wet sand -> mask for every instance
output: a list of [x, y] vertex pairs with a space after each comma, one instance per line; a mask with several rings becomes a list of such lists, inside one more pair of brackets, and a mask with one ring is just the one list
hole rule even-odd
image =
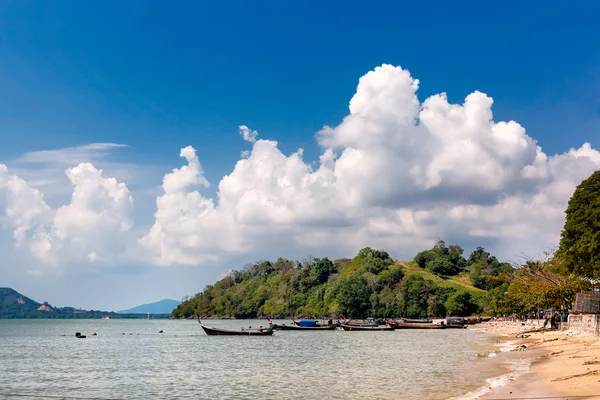
[[600, 399], [600, 337], [569, 336], [567, 330], [538, 333], [527, 333], [528, 338], [518, 339], [517, 335], [525, 331], [538, 328], [536, 324], [528, 324], [524, 325], [507, 321], [491, 321], [481, 325], [481, 328], [493, 332], [508, 334], [507, 339], [518, 340], [519, 345], [523, 344], [527, 346], [526, 350], [518, 352], [518, 357], [531, 359], [532, 363], [529, 371], [504, 386], [494, 388], [482, 398], [489, 399]]

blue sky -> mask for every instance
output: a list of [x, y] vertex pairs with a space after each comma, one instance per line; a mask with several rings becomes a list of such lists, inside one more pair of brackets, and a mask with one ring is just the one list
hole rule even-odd
[[[54, 2], [0, 1], [0, 163], [28, 175], [37, 167], [17, 161], [27, 152], [68, 148], [93, 143], [120, 143], [128, 147], [114, 149], [104, 158], [107, 174], [117, 163], [135, 200], [134, 223], [141, 230], [152, 225], [156, 197], [164, 174], [182, 165], [178, 150], [191, 144], [195, 149], [211, 187], [201, 193], [214, 197], [220, 179], [231, 172], [242, 151], [253, 148], [238, 136], [238, 126], [243, 124], [259, 131], [261, 138], [277, 140], [282, 153], [287, 155], [303, 147], [306, 162], [317, 161], [323, 150], [314, 137], [324, 125], [337, 126], [348, 113], [348, 103], [356, 91], [359, 77], [383, 63], [405, 68], [420, 81], [419, 100], [446, 91], [450, 103], [460, 103], [476, 89], [494, 98], [494, 120], [517, 120], [549, 156], [580, 147], [585, 141], [597, 147], [600, 124], [600, 28], [596, 22], [600, 7], [596, 2], [504, 2], [500, 8], [483, 2], [428, 2], [418, 5], [393, 2], [368, 5], [363, 2], [231, 2], [224, 4], [180, 1], [175, 5], [152, 1]], [[141, 289], [125, 294], [120, 302], [97, 292], [86, 306], [123, 308], [144, 302], [193, 293], [251, 254], [240, 253], [234, 261], [222, 262], [218, 267], [172, 268], [167, 274], [158, 266], [133, 276], [155, 289], [156, 295], [143, 297]], [[12, 270], [10, 284], [36, 298], [65, 302], [65, 298], [43, 288], [31, 275]], [[113, 283], [128, 276], [118, 264], [90, 275]], [[80, 286], [84, 292], [90, 283], [70, 271], [56, 278], [57, 285]], [[68, 201], [70, 194], [61, 192], [54, 195], [44, 193], [53, 209]], [[171, 283], [164, 283], [164, 274], [173, 276]], [[128, 261], [128, 267], [146, 264]], [[2, 243], [2, 248], [13, 248], [11, 243]], [[11, 238], [9, 228], [2, 236]]]

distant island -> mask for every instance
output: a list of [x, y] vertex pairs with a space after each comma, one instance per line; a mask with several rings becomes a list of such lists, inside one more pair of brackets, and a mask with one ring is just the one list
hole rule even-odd
[[[144, 313], [120, 313], [96, 310], [85, 310], [72, 307], [54, 307], [46, 302], [39, 303], [11, 288], [0, 288], [0, 319], [98, 319], [108, 317], [112, 319], [143, 319], [148, 318], [148, 312]], [[150, 312], [150, 317], [154, 319], [163, 319], [170, 318], [169, 310], [166, 312]]]
[[157, 302], [147, 304], [143, 304], [129, 309], [118, 311], [119, 314], [135, 314], [139, 313], [164, 314], [170, 314], [180, 303], [180, 301], [169, 299], [164, 299]]

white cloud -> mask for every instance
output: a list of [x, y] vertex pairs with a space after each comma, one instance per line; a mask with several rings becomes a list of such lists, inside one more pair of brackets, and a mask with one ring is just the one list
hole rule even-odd
[[[105, 260], [110, 263], [120, 251], [124, 251], [130, 239], [127, 234], [132, 225], [131, 217], [132, 199], [126, 186], [112, 178], [105, 178], [102, 171], [87, 162], [65, 171], [73, 187], [73, 193], [70, 203], [55, 210], [47, 205], [40, 191], [31, 187], [22, 179], [9, 173], [7, 167], [0, 164], [0, 191], [4, 192], [6, 198], [4, 225], [12, 229], [18, 247], [28, 246], [31, 253], [41, 262], [59, 269], [72, 262]], [[39, 274], [41, 270], [37, 269], [29, 272]]]
[[256, 131], [251, 130], [251, 129], [244, 125], [240, 125], [239, 128], [239, 132], [245, 141], [252, 143], [256, 142], [256, 139], [258, 135], [258, 132]]
[[111, 143], [92, 143], [85, 145], [53, 150], [45, 150], [29, 152], [20, 157], [18, 161], [29, 163], [53, 163], [69, 165], [74, 165], [85, 162], [91, 162], [106, 157], [109, 153], [109, 151], [118, 148], [127, 147], [123, 144]]
[[[549, 158], [517, 122], [493, 122], [492, 99], [479, 91], [469, 94], [463, 104], [450, 104], [443, 93], [419, 102], [416, 94], [419, 83], [407, 70], [384, 64], [363, 76], [350, 103], [349, 113], [337, 127], [324, 127], [316, 136], [324, 151], [316, 168], [303, 160], [302, 149], [288, 156], [281, 153], [275, 141], [255, 140], [251, 153], [245, 153], [232, 172], [219, 182], [218, 202], [203, 197], [189, 186], [174, 199], [167, 201], [168, 194], [159, 197], [156, 224], [143, 241], [149, 249], [155, 249], [159, 264], [196, 264], [228, 256], [232, 252], [277, 255], [288, 249], [304, 253], [318, 251], [349, 254], [366, 245], [383, 246], [394, 254], [407, 257], [438, 239], [449, 237], [467, 245], [483, 243], [501, 251], [507, 256], [556, 244], [564, 218], [563, 210], [575, 186], [600, 166], [600, 153], [587, 145]], [[243, 124], [239, 131], [248, 141], [254, 141], [257, 135]], [[197, 210], [192, 216], [186, 210]], [[172, 223], [175, 215], [181, 219]]]
[[462, 104], [451, 104], [444, 93], [419, 101], [417, 94], [419, 82], [401, 67], [383, 65], [361, 77], [347, 115], [338, 126], [325, 126], [316, 136], [322, 151], [318, 163], [304, 161], [302, 148], [287, 156], [281, 152], [276, 141], [257, 139], [259, 133], [241, 124], [240, 135], [253, 145], [251, 151], [243, 152], [231, 173], [220, 180], [216, 199], [209, 198], [199, 190], [209, 185], [195, 150], [190, 145], [180, 151], [185, 164], [165, 175], [152, 226], [135, 241], [131, 220], [132, 201], [128, 188], [85, 162], [66, 172], [74, 190], [70, 205], [53, 210], [47, 206], [41, 193], [0, 167], [0, 190], [8, 190], [5, 222], [13, 228], [18, 245], [28, 244], [32, 252], [42, 259], [83, 260], [97, 264], [118, 261], [125, 253], [162, 266], [208, 264], [243, 258], [249, 261], [280, 256], [297, 257], [308, 254], [350, 257], [363, 246], [383, 247], [397, 257], [406, 258], [444, 238], [471, 248], [480, 244], [508, 259], [522, 252], [537, 253], [557, 243], [564, 220], [564, 211], [575, 186], [600, 167], [600, 153], [587, 144], [562, 154], [548, 156], [516, 121], [493, 121], [492, 98], [478, 91], [468, 95]]

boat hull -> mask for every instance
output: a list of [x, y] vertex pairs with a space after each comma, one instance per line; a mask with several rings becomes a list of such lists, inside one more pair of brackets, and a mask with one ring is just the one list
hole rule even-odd
[[292, 325], [277, 325], [274, 329], [280, 330], [301, 331], [316, 331], [333, 330], [337, 329], [335, 325], [322, 326], [310, 327], [304, 327]]
[[204, 332], [208, 335], [227, 335], [250, 336], [268, 336], [273, 334], [273, 329], [258, 329], [236, 330], [232, 330], [217, 328], [201, 325]]
[[198, 317], [198, 321], [206, 334], [211, 336], [216, 335], [225, 335], [229, 336], [233, 335], [242, 336], [269, 336], [273, 334], [273, 330], [269, 328], [249, 329], [234, 330], [221, 328], [218, 328], [205, 325], [202, 323], [200, 317]]
[[357, 326], [342, 324], [341, 327], [346, 331], [394, 331], [395, 327], [389, 326]]

